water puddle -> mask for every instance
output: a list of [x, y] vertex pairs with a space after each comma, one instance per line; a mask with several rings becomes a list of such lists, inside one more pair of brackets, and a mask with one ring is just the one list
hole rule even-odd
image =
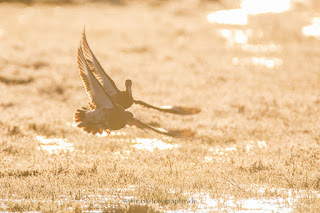
[[[167, 209], [164, 212], [179, 212], [183, 213], [190, 212], [270, 212], [291, 212], [293, 211], [298, 200], [307, 197], [320, 198], [320, 195], [318, 191], [297, 190], [281, 188], [273, 188], [255, 185], [244, 187], [252, 192], [256, 197], [245, 198], [230, 196], [226, 195], [218, 198], [213, 198], [211, 194], [207, 192], [191, 193], [185, 192], [186, 197], [185, 201], [178, 198], [160, 200], [156, 199], [147, 200], [132, 196], [139, 187], [134, 185], [131, 185], [126, 188], [108, 189], [97, 189], [95, 194], [82, 194], [81, 191], [77, 192], [75, 196], [69, 196], [59, 195], [55, 197], [55, 201], [43, 199], [44, 200], [18, 199], [0, 199], [0, 205], [2, 210], [9, 209], [8, 204], [12, 205], [14, 203], [34, 205], [36, 203], [55, 203], [56, 208], [68, 208], [69, 211], [74, 210], [71, 208], [66, 206], [66, 205], [74, 202], [85, 211], [90, 209], [90, 212], [101, 212], [106, 209], [110, 208], [111, 212], [122, 212], [130, 205], [150, 205], [150, 209], [154, 203], [157, 206], [171, 203], [175, 204], [185, 204], [172, 211]], [[273, 196], [268, 196], [268, 194], [273, 194]], [[175, 193], [173, 189], [171, 193]]]
[[295, 1], [289, 0], [243, 0], [241, 4], [241, 9], [245, 11], [247, 14], [252, 15], [256, 15], [268, 13], [280, 13], [285, 12], [291, 9], [294, 2]]
[[49, 139], [42, 136], [37, 136], [36, 139], [40, 142], [39, 145], [38, 149], [40, 150], [41, 149], [46, 151], [50, 153], [48, 154], [52, 154], [54, 153], [56, 154], [62, 151], [65, 152], [73, 152], [74, 150], [73, 144], [68, 142], [67, 143], [67, 139], [55, 138]]
[[240, 145], [236, 145], [236, 144], [229, 147], [222, 147], [210, 148], [209, 151], [213, 153], [205, 157], [204, 160], [206, 162], [213, 162], [217, 160], [228, 160], [229, 158], [229, 156], [233, 155], [237, 152], [244, 152], [250, 154], [254, 154], [266, 148], [267, 146], [266, 142], [264, 141], [251, 141], [248, 143]]
[[223, 30], [219, 30], [218, 32], [223, 38], [227, 40], [228, 45], [230, 45], [232, 46], [236, 44], [247, 44], [249, 36], [252, 36], [252, 30], [249, 29], [245, 30], [231, 29], [233, 30], [227, 29], [221, 29]]
[[318, 16], [317, 18], [313, 18], [311, 22], [312, 22], [312, 24], [307, 26], [303, 27], [302, 32], [305, 36], [314, 37], [320, 38], [320, 19]]
[[259, 44], [255, 45], [251, 44], [245, 44], [240, 47], [245, 51], [255, 53], [273, 52], [278, 52], [282, 51], [282, 47], [273, 43], [268, 43], [270, 44]]
[[263, 66], [267, 68], [272, 69], [278, 67], [279, 67], [283, 64], [283, 60], [279, 58], [274, 57], [272, 58], [260, 57], [242, 58], [240, 59], [236, 57], [235, 56], [232, 60], [232, 64], [237, 66], [238, 65], [242, 65], [242, 66], [246, 65], [250, 65]]
[[[290, 10], [292, 6], [297, 0], [242, 0], [240, 8], [236, 9], [216, 11], [209, 14], [208, 13], [207, 20], [210, 23], [237, 25], [248, 25], [248, 17], [260, 14], [271, 13], [281, 13]], [[228, 46], [241, 48], [244, 51], [254, 53], [267, 53], [265, 52], [277, 53], [282, 51], [282, 47], [271, 42], [263, 44], [250, 44], [249, 41], [254, 36], [258, 38], [263, 37], [263, 31], [256, 32], [251, 29], [218, 29], [218, 34], [226, 40]], [[269, 69], [273, 69], [279, 67], [283, 64], [283, 60], [275, 57], [262, 57], [238, 58], [236, 57], [231, 60], [234, 65], [250, 65], [263, 66]], [[304, 31], [310, 32], [312, 27], [304, 29]], [[313, 34], [320, 34], [320, 30], [318, 26], [318, 32]], [[316, 27], [313, 27], [313, 32], [316, 32]], [[317, 24], [319, 24], [319, 20], [317, 20]]]
[[125, 136], [128, 134], [125, 132], [117, 132], [113, 131], [109, 133], [104, 131], [105, 132], [100, 133], [102, 134], [98, 133], [97, 132], [96, 136], [101, 137], [116, 136]]
[[[263, 44], [259, 44], [255, 45], [253, 44], [249, 44], [248, 41], [253, 35], [253, 31], [250, 29], [245, 30], [233, 29], [222, 29], [217, 31], [227, 42], [227, 46], [239, 46], [243, 50], [249, 52], [255, 53], [276, 52], [280, 52], [282, 49], [282, 47], [273, 43]], [[253, 65], [262, 66], [266, 67], [270, 69], [281, 66], [283, 63], [282, 59], [274, 57], [272, 58], [261, 57], [241, 58], [234, 57], [232, 60], [232, 63], [237, 66], [238, 65]]]
[[77, 127], [77, 124], [73, 122], [74, 123], [66, 122], [67, 127], [68, 126]]
[[[232, 197], [214, 199], [207, 193], [200, 193], [195, 195], [193, 199], [195, 199], [198, 201], [197, 210], [195, 211], [189, 211], [192, 212], [212, 211], [223, 212], [290, 212], [293, 210], [294, 204], [293, 202], [289, 203], [288, 204], [287, 200], [276, 198], [271, 199], [263, 198], [255, 198], [243, 199], [239, 200]], [[187, 210], [183, 212], [188, 212]]]
[[[254, 34], [253, 30], [249, 29], [244, 30], [236, 29], [221, 29], [217, 31], [220, 36], [224, 38], [227, 42], [227, 45], [232, 46], [238, 46], [243, 50], [248, 52], [257, 53], [274, 52], [278, 52], [282, 51], [282, 47], [279, 45], [270, 42], [266, 44], [249, 44], [249, 39], [254, 36]], [[262, 32], [258, 32], [258, 36], [262, 37], [263, 33]]]
[[291, 9], [292, 5], [295, 1], [291, 0], [243, 0], [239, 9], [224, 10], [212, 12], [207, 15], [207, 21], [210, 23], [224, 24], [231, 25], [247, 25], [248, 21], [248, 15], [256, 15], [268, 13], [280, 13], [285, 12]]
[[215, 12], [212, 12], [207, 15], [207, 21], [210, 23], [224, 24], [231, 25], [247, 25], [248, 21], [248, 16], [243, 9], [232, 9], [230, 10], [223, 10]]
[[130, 141], [134, 144], [133, 147], [137, 149], [143, 150], [147, 150], [151, 152], [153, 152], [154, 149], [157, 149], [162, 150], [176, 148], [180, 146], [177, 144], [173, 144], [167, 143], [159, 139], [155, 138], [151, 139], [147, 138], [137, 138]]
[[[294, 210], [296, 203], [300, 198], [311, 197], [315, 197], [320, 198], [319, 192], [315, 191], [284, 189], [286, 188], [272, 188], [257, 186], [252, 186], [255, 188], [251, 190], [258, 196], [245, 199], [240, 198], [236, 198], [233, 196], [226, 196], [222, 198], [213, 198], [210, 194], [206, 192], [202, 192], [192, 195], [189, 200], [194, 200], [197, 207], [189, 210], [181, 210], [177, 212], [202, 212], [206, 211], [223, 212], [291, 212]], [[270, 197], [262, 197], [269, 193], [277, 194], [276, 196]], [[172, 210], [167, 212], [173, 212]]]

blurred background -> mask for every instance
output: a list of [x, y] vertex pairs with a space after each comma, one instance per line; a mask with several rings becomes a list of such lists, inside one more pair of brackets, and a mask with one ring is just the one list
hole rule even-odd
[[[107, 212], [113, 210], [124, 211], [130, 208], [122, 200], [127, 199], [163, 200], [196, 199], [196, 204], [153, 204], [141, 207], [134, 205], [135, 211], [202, 211], [279, 210], [305, 212], [319, 211], [320, 163], [319, 133], [320, 123], [320, 71], [320, 1], [314, 0], [127, 0], [22, 0], [0, 1], [0, 211], [71, 211], [94, 210]], [[197, 131], [196, 137], [185, 139], [173, 139], [127, 126], [107, 137], [87, 135], [73, 125], [73, 114], [75, 110], [88, 104], [88, 99], [78, 73], [76, 57], [82, 31], [85, 26], [90, 47], [106, 71], [122, 91], [125, 87], [124, 82], [130, 78], [133, 82], [133, 97], [155, 105], [178, 105], [202, 108], [202, 113], [189, 116], [177, 116], [133, 106], [129, 109], [139, 119], [155, 126], [170, 128], [189, 128]]]

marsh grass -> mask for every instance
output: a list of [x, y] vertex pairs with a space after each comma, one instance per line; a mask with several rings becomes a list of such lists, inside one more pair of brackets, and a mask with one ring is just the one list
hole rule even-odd
[[[307, 8], [276, 15], [269, 14], [254, 17], [247, 27], [253, 30], [253, 35], [261, 35], [249, 39], [249, 43], [264, 43], [273, 42], [281, 46], [282, 50], [274, 53], [252, 53], [236, 46], [228, 46], [226, 41], [218, 35], [217, 30], [231, 27], [205, 23], [205, 17], [209, 11], [221, 9], [221, 5], [214, 2], [197, 5], [191, 4], [180, 5], [175, 2], [167, 2], [157, 6], [135, 2], [123, 7], [101, 4], [76, 5], [53, 8], [47, 5], [24, 6], [19, 4], [0, 4], [0, 13], [7, 17], [0, 20], [0, 27], [3, 31], [0, 57], [0, 95], [0, 135], [0, 211], [72, 211], [99, 210], [107, 212], [151, 212], [182, 209], [197, 210], [205, 194], [214, 199], [223, 199], [219, 205], [224, 206], [231, 196], [234, 200], [276, 198], [289, 199], [289, 195], [276, 189], [319, 191], [320, 183], [319, 114], [320, 110], [319, 73], [319, 40], [302, 36], [301, 29], [307, 22], [305, 14], [309, 14]], [[135, 98], [157, 105], [171, 104], [202, 107], [202, 113], [191, 116], [179, 116], [164, 114], [134, 106], [130, 110], [137, 117], [146, 122], [169, 128], [193, 128], [199, 133], [191, 139], [171, 139], [130, 127], [121, 130], [124, 134], [99, 137], [85, 134], [72, 125], [72, 116], [76, 109], [87, 105], [88, 100], [77, 72], [76, 50], [84, 24], [86, 25], [88, 41], [96, 55], [120, 89], [124, 89], [124, 80], [133, 79], [133, 91]], [[239, 65], [232, 64], [232, 57], [252, 57], [258, 55], [279, 57], [284, 61], [280, 67], [272, 69], [251, 64]], [[73, 145], [74, 151], [60, 150], [52, 154], [42, 149], [36, 136], [42, 136], [48, 139], [65, 139]], [[156, 138], [166, 143], [179, 146], [171, 149], [149, 151], [136, 149], [133, 141], [136, 137], [150, 139]], [[127, 205], [122, 202], [128, 198], [144, 200], [187, 200], [194, 197], [197, 204], [182, 203], [140, 204]], [[302, 198], [297, 201], [296, 211], [301, 212], [318, 211], [317, 198]], [[261, 193], [256, 192], [262, 188], [267, 188]]]

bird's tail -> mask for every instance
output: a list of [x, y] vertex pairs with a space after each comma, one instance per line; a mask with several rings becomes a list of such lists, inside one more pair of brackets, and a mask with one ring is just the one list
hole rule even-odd
[[180, 138], [185, 138], [194, 136], [196, 133], [189, 129], [170, 130], [166, 130], [161, 128], [156, 128], [148, 125], [135, 118], [133, 118], [133, 119], [130, 123], [146, 131], [146, 129], [148, 129], [157, 132], [157, 133], [173, 137]]
[[94, 134], [94, 135], [98, 133], [102, 134], [102, 133], [104, 130], [105, 129], [101, 123], [95, 123], [89, 120], [93, 120], [91, 119], [90, 118], [90, 113], [93, 113], [87, 109], [83, 107], [82, 109], [77, 109], [76, 113], [74, 115], [74, 122], [76, 123], [77, 127], [89, 134], [90, 133]]
[[193, 107], [189, 107], [173, 106], [167, 106], [157, 107], [144, 102], [139, 100], [134, 100], [134, 103], [141, 105], [145, 107], [154, 109], [162, 112], [166, 112], [176, 114], [185, 115], [189, 115], [198, 113], [202, 110], [201, 109]]

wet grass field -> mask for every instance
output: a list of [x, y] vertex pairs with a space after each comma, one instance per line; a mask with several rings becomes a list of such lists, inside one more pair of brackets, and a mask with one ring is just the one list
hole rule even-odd
[[[212, 1], [175, 1], [146, 3], [139, 1], [133, 3], [123, 4], [100, 3], [56, 5], [38, 4], [33, 5], [0, 3], [0, 88], [0, 211], [59, 211], [70, 212], [93, 211], [116, 212], [205, 212], [267, 211], [282, 212], [320, 212], [319, 190], [320, 186], [320, 67], [320, 41], [318, 37], [305, 35], [313, 27], [303, 28], [312, 24], [312, 18], [319, 16], [320, 9], [309, 2], [296, 4], [291, 8], [282, 12], [248, 16], [247, 23], [240, 25], [218, 24], [207, 15], [214, 11], [230, 9], [231, 5]], [[79, 108], [87, 105], [88, 99], [78, 73], [76, 61], [77, 50], [84, 25], [89, 43], [99, 61], [120, 89], [124, 89], [125, 79], [133, 80], [133, 97], [155, 105], [176, 105], [200, 107], [203, 111], [198, 114], [187, 116], [174, 115], [134, 106], [129, 109], [137, 118], [152, 125], [167, 128], [190, 128], [198, 132], [195, 137], [184, 139], [169, 138], [152, 132], [147, 133], [134, 127], [127, 127], [108, 136], [104, 134], [99, 136], [87, 135], [73, 125], [73, 113]], [[320, 26], [317, 20], [313, 20], [316, 28]]]

